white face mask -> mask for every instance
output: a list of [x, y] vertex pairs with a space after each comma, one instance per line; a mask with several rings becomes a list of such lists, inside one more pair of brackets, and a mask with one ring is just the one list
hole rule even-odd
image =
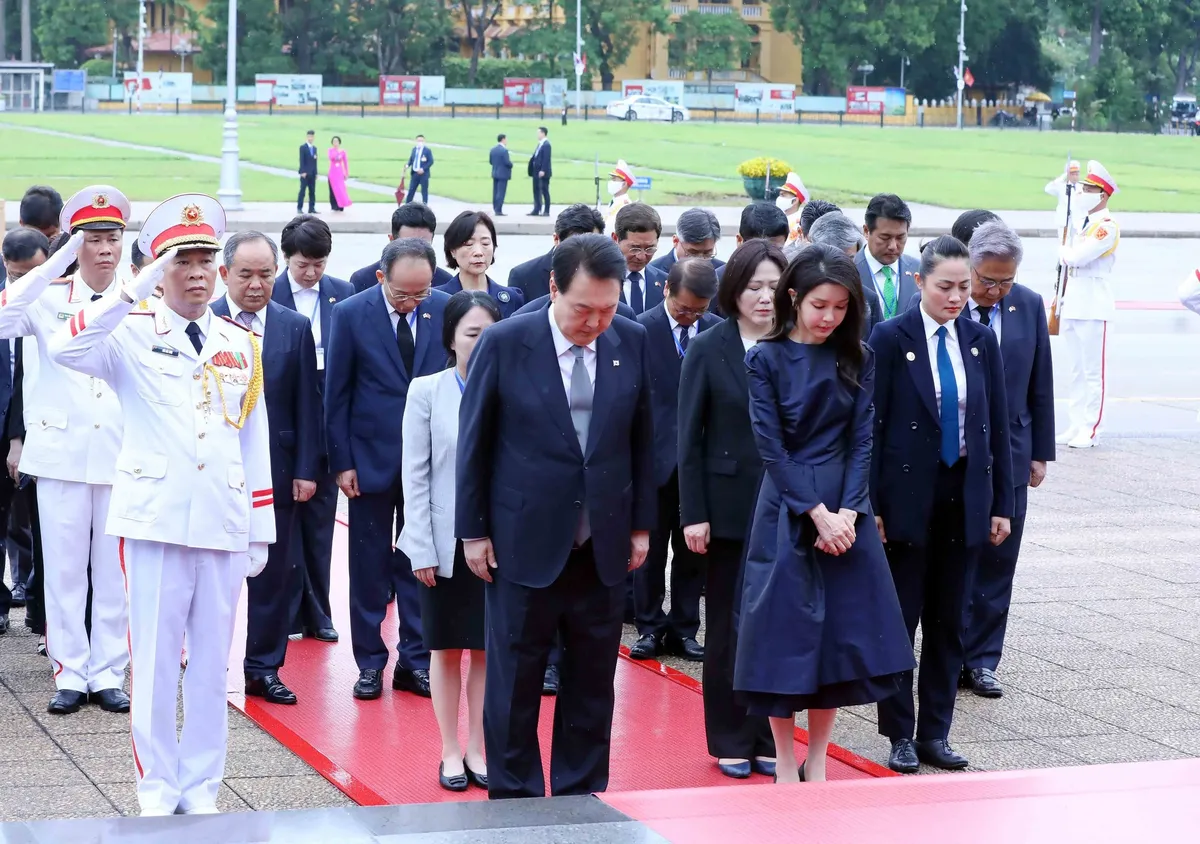
[[795, 203], [795, 199], [789, 194], [780, 194], [775, 201], [777, 207], [786, 212], [791, 209], [792, 205]]
[[1080, 206], [1085, 212], [1089, 214], [1095, 211], [1103, 201], [1105, 196], [1103, 192], [1089, 193], [1083, 191], [1077, 188], [1075, 192], [1075, 199], [1079, 202]]
[[610, 196], [614, 196], [627, 185], [623, 180], [610, 180], [607, 185], [607, 190]]

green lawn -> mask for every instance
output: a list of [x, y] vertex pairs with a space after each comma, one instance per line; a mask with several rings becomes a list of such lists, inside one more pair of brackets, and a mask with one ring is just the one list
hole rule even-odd
[[[1115, 207], [1128, 211], [1200, 211], [1200, 142], [1191, 137], [815, 126], [691, 123], [674, 125], [598, 120], [550, 126], [556, 162], [551, 191], [554, 202], [594, 200], [595, 160], [599, 157], [602, 178], [616, 158], [625, 158], [638, 173], [654, 177], [654, 188], [642, 198], [656, 204], [739, 204], [745, 200], [737, 163], [760, 154], [788, 160], [816, 196], [855, 205], [876, 192], [891, 191], [911, 201], [954, 207], [1045, 209], [1051, 206], [1042, 186], [1062, 169], [1068, 151], [1078, 159], [1100, 158], [1123, 188]], [[2, 124], [27, 125], [208, 155], [219, 155], [222, 120], [218, 115], [6, 115], [0, 117], [0, 149], [5, 165], [0, 175], [0, 193], [13, 198], [35, 181], [53, 182], [63, 193], [93, 181], [112, 181], [135, 199], [153, 200], [179, 190], [217, 190], [219, 166], [28, 133]], [[371, 183], [395, 186], [415, 133], [423, 132], [434, 147], [433, 194], [480, 203], [489, 202], [491, 189], [487, 153], [499, 131], [508, 133], [516, 167], [508, 198], [516, 205], [529, 199], [524, 167], [535, 142], [536, 123], [527, 119], [303, 117], [253, 114], [240, 119], [240, 148], [244, 160], [291, 169], [305, 130], [313, 129], [323, 150], [332, 134], [340, 135], [349, 154], [352, 175]], [[296, 195], [293, 181], [243, 170], [242, 187], [247, 201], [289, 201]], [[356, 190], [358, 201], [390, 201], [389, 197]]]

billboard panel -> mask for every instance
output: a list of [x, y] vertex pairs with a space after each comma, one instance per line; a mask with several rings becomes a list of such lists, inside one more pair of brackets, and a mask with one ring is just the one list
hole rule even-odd
[[538, 106], [545, 103], [544, 80], [531, 78], [504, 78], [504, 107], [515, 107]]
[[255, 74], [256, 101], [261, 104], [271, 103], [283, 106], [303, 106], [321, 102], [322, 76], [318, 74]]
[[794, 113], [795, 86], [788, 84], [754, 83], [740, 83], [735, 86], [735, 112]]
[[444, 105], [445, 95], [445, 78], [441, 76], [409, 76], [388, 75], [379, 77], [380, 104], [385, 106], [440, 107]]
[[634, 96], [651, 96], [660, 98], [675, 105], [683, 105], [684, 85], [683, 81], [659, 80], [623, 80], [622, 85], [622, 99]]
[[[161, 104], [178, 102], [188, 104], [192, 102], [193, 75], [189, 73], [170, 73], [163, 71], [143, 72], [140, 87], [140, 101], [144, 104]], [[134, 92], [139, 88], [137, 71], [125, 71], [123, 79], [125, 101], [131, 100]]]
[[906, 90], [902, 88], [895, 88], [848, 86], [846, 113], [865, 113], [903, 116], [906, 112]]

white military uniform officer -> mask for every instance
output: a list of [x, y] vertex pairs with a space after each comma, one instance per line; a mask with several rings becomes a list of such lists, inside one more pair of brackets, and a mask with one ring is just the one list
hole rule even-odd
[[1070, 234], [1070, 243], [1062, 249], [1061, 260], [1069, 269], [1060, 307], [1061, 326], [1069, 358], [1069, 427], [1056, 440], [1073, 448], [1088, 448], [1095, 445], [1102, 421], [1105, 393], [1105, 359], [1108, 324], [1116, 315], [1116, 301], [1112, 273], [1120, 237], [1119, 226], [1108, 210], [1108, 200], [1119, 191], [1115, 182], [1099, 161], [1088, 161], [1086, 174], [1072, 198], [1072, 213], [1081, 220], [1080, 231]]
[[620, 210], [633, 202], [628, 193], [636, 182], [631, 169], [624, 160], [619, 160], [614, 168], [610, 173], [607, 189], [612, 198], [606, 214], [606, 229], [614, 229], [616, 215]]
[[784, 185], [780, 188], [776, 203], [779, 208], [784, 211], [788, 221], [789, 234], [786, 242], [790, 244], [800, 239], [802, 235], [801, 224], [801, 213], [803, 205], [809, 200], [810, 194], [799, 176], [794, 172], [789, 172]]
[[[122, 424], [121, 406], [114, 391], [102, 381], [52, 363], [46, 354], [47, 340], [62, 329], [71, 316], [91, 300], [114, 302], [119, 295], [122, 239], [130, 203], [116, 188], [100, 185], [82, 189], [62, 207], [60, 227], [78, 236], [54, 258], [54, 273], [32, 271], [0, 295], [0, 338], [36, 337], [37, 375], [27, 396], [29, 425], [18, 469], [36, 479], [45, 567], [46, 648], [58, 690], [47, 709], [54, 714], [72, 714], [91, 698], [109, 712], [128, 712], [129, 700], [122, 688], [129, 658], [126, 639], [126, 596], [118, 558], [117, 539], [105, 534]], [[92, 604], [90, 638], [84, 625], [91, 563]], [[61, 283], [54, 279], [76, 258], [80, 269]]]
[[[275, 533], [266, 407], [263, 401], [260, 346], [253, 333], [213, 315], [207, 304], [216, 277], [215, 252], [224, 229], [224, 212], [215, 198], [187, 194], [167, 200], [148, 215], [139, 237], [145, 254], [158, 256], [120, 297], [88, 304], [52, 339], [50, 353], [55, 362], [110, 382], [126, 411], [108, 532], [117, 537], [129, 592], [133, 750], [142, 815], [214, 812], [227, 751], [226, 676], [236, 608], [243, 578], [261, 571]], [[186, 632], [189, 660], [183, 683], [186, 717], [177, 741], [176, 722], [179, 656]], [[147, 298], [161, 278], [165, 294], [153, 311], [130, 302]]]

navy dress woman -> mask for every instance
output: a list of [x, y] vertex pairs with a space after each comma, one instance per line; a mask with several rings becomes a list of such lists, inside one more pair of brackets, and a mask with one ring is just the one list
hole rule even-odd
[[448, 268], [458, 270], [458, 274], [448, 282], [435, 288], [451, 296], [463, 290], [475, 290], [486, 292], [497, 303], [503, 319], [513, 315], [525, 302], [522, 290], [501, 285], [489, 278], [486, 273], [493, 263], [497, 237], [493, 221], [486, 213], [466, 211], [459, 214], [449, 225], [444, 235], [444, 251]]
[[[766, 470], [759, 492], [747, 548], [734, 683], [751, 713], [769, 716], [775, 739], [778, 782], [825, 780], [826, 754], [837, 708], [874, 702], [895, 694], [900, 677], [914, 662], [883, 546], [876, 531], [868, 492], [873, 428], [873, 359], [860, 340], [864, 316], [861, 283], [853, 261], [833, 247], [814, 245], [803, 251], [786, 270], [775, 295], [775, 329], [746, 355], [752, 427]], [[810, 739], [806, 764], [797, 772], [794, 754], [794, 713], [807, 709]]]

